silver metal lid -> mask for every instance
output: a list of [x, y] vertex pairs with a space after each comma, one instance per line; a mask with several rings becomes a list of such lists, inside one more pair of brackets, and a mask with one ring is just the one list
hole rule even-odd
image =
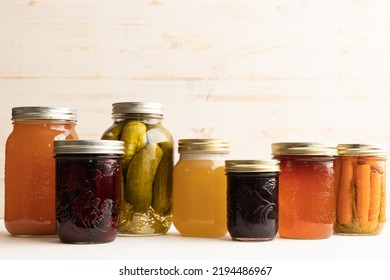
[[178, 149], [179, 153], [216, 153], [225, 154], [229, 153], [230, 147], [229, 142], [225, 140], [219, 139], [209, 138], [205, 138], [203, 139], [179, 139], [178, 144]]
[[341, 155], [345, 155], [352, 156], [356, 155], [367, 156], [371, 155], [374, 156], [387, 156], [387, 146], [382, 144], [339, 144], [338, 147], [338, 154]]
[[158, 118], [162, 118], [163, 116], [163, 108], [162, 104], [153, 102], [118, 102], [120, 103], [116, 103], [112, 104], [112, 115], [114, 119], [123, 118], [127, 116], [125, 115], [132, 114], [148, 114], [157, 115], [154, 117]]
[[225, 171], [228, 172], [278, 172], [280, 171], [279, 162], [278, 160], [226, 160], [225, 163]]
[[272, 154], [277, 156], [284, 155], [303, 155], [324, 156], [337, 156], [337, 144], [329, 143], [304, 142], [283, 142], [281, 143], [272, 143]]
[[42, 107], [16, 107], [12, 108], [12, 120], [27, 120], [34, 119], [55, 120], [64, 120], [77, 121], [77, 115], [75, 110], [69, 108], [53, 107]]
[[124, 142], [115, 140], [55, 140], [54, 143], [54, 154], [120, 154], [118, 155], [124, 154]]

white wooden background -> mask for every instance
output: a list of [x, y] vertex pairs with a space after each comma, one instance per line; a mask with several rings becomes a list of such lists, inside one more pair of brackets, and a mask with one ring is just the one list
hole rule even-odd
[[[1, 148], [0, 163], [4, 167], [4, 145], [11, 128], [11, 107], [39, 105], [72, 107], [78, 111], [78, 133], [83, 138], [98, 138], [111, 123], [111, 104], [120, 101], [158, 101], [165, 106], [165, 125], [176, 139], [192, 137], [221, 137], [231, 140], [231, 158], [269, 158], [271, 142], [280, 141], [375, 142], [390, 144], [390, 86], [388, 77], [390, 72], [390, 2], [366, 0], [149, 0], [0, 0], [0, 141]], [[0, 175], [0, 218], [3, 214], [4, 178], [3, 171]]]

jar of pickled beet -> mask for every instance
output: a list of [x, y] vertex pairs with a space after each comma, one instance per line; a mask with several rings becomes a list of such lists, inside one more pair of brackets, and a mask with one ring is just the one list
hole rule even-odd
[[339, 234], [354, 235], [375, 235], [380, 233], [386, 221], [386, 168], [387, 150], [386, 146], [379, 144], [338, 144], [338, 157], [335, 162], [335, 184], [336, 206], [336, 216], [335, 233]]
[[195, 237], [221, 237], [227, 234], [226, 192], [225, 160], [229, 152], [229, 142], [221, 139], [180, 139], [178, 149], [180, 157], [174, 168], [173, 177], [174, 186], [173, 189], [173, 221], [174, 225], [181, 235]]
[[17, 236], [56, 235], [55, 201], [55, 161], [53, 157], [53, 141], [57, 139], [79, 139], [75, 129], [77, 117], [75, 110], [67, 108], [51, 107], [14, 107], [12, 113], [13, 129], [7, 140], [5, 150], [5, 212], [4, 220], [7, 231], [11, 234]]
[[54, 142], [54, 151], [56, 162], [56, 215], [58, 236], [63, 243], [104, 243], [114, 241], [118, 233], [121, 196], [121, 162], [124, 152], [124, 143], [120, 141], [100, 140], [59, 140]]
[[224, 162], [227, 179], [227, 227], [232, 239], [239, 241], [266, 241], [274, 239], [278, 231], [278, 189], [279, 167], [279, 161], [275, 160], [228, 160]]
[[280, 161], [279, 194], [279, 236], [284, 238], [307, 239], [319, 239], [326, 238], [332, 235], [335, 217], [334, 186], [334, 161], [337, 154], [337, 144], [302, 142], [295, 142], [291, 143], [272, 143], [272, 151], [274, 158]]
[[125, 144], [125, 152], [122, 161], [122, 170], [124, 182], [122, 192], [122, 201], [119, 234], [123, 236], [140, 235], [154, 235], [165, 234], [170, 228], [172, 221], [172, 189], [173, 155], [173, 139], [170, 133], [162, 124], [163, 116], [163, 109], [161, 104], [148, 102], [125, 102], [112, 104], [113, 125], [103, 133], [102, 139], [113, 140], [122, 140]]

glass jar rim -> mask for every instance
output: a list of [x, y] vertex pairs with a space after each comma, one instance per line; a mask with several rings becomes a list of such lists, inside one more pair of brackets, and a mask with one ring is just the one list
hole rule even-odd
[[226, 160], [225, 163], [225, 172], [233, 172], [231, 173], [238, 172], [279, 172], [280, 170], [279, 161], [277, 160]]
[[278, 143], [272, 143], [272, 153], [274, 156], [291, 155], [303, 155], [324, 156], [337, 156], [337, 144], [333, 143], [308, 142], [280, 142]]
[[116, 140], [54, 140], [54, 155], [63, 154], [113, 154], [124, 155], [124, 142]]
[[16, 107], [12, 108], [12, 116], [11, 120], [62, 120], [77, 121], [77, 112], [73, 109], [61, 107], [57, 107], [35, 106], [26, 106], [22, 107]]
[[351, 156], [355, 155], [366, 156], [372, 155], [373, 156], [387, 156], [388, 151], [387, 150], [387, 146], [383, 144], [369, 144], [356, 143], [352, 144], [339, 144], [338, 147], [338, 154], [340, 155]]
[[190, 139], [178, 139], [178, 153], [213, 153], [228, 154], [230, 150], [230, 146], [229, 141], [221, 139], [215, 138], [194, 138]]

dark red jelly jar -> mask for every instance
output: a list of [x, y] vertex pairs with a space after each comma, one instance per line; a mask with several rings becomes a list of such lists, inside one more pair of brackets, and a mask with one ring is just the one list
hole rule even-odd
[[124, 152], [124, 145], [123, 141], [99, 140], [58, 140], [53, 142], [56, 162], [56, 215], [57, 233], [61, 241], [65, 243], [104, 243], [114, 241], [118, 234], [119, 216], [121, 196], [121, 162]]
[[268, 160], [264, 161], [256, 160], [227, 160], [225, 163], [225, 169], [227, 177], [227, 227], [232, 239], [239, 241], [266, 241], [274, 239], [278, 231], [278, 189], [279, 167], [279, 161], [275, 160]]

